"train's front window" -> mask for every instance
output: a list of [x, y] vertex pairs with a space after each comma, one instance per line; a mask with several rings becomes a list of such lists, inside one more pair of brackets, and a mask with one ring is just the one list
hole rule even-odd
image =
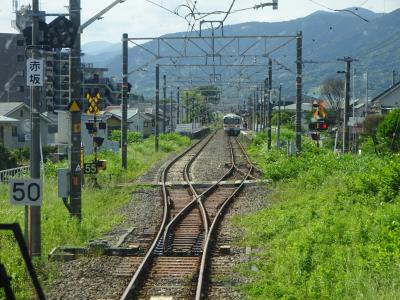
[[240, 122], [240, 120], [235, 118], [227, 118], [225, 119], [224, 120], [224, 124], [239, 124]]

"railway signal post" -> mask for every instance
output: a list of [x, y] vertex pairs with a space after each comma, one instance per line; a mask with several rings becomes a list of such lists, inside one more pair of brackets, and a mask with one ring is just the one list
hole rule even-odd
[[[82, 105], [81, 86], [81, 36], [79, 31], [70, 52], [70, 71], [71, 89], [69, 95], [70, 100], [71, 126], [71, 131], [70, 166], [70, 202], [71, 214], [81, 221], [81, 199], [82, 177], [82, 171], [80, 163], [81, 157], [81, 109]], [[81, 11], [80, 0], [69, 0], [69, 6], [70, 20], [79, 28], [81, 24]]]

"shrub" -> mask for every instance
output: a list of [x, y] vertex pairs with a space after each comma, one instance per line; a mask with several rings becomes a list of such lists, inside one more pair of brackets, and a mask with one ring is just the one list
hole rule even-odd
[[[143, 140], [140, 132], [127, 131], [127, 143], [130, 144], [142, 142]], [[109, 140], [114, 141], [120, 142], [121, 136], [121, 130], [113, 130], [111, 133], [110, 137], [109, 135]]]
[[17, 167], [17, 161], [15, 156], [2, 144], [0, 144], [0, 170], [8, 169]]
[[378, 136], [383, 139], [388, 149], [393, 152], [400, 152], [400, 141], [399, 137], [400, 131], [400, 109], [396, 109], [391, 111], [380, 124], [378, 128]]

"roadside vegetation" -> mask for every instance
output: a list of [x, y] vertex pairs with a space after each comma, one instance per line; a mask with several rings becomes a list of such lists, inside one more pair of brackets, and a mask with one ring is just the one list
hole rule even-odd
[[[304, 137], [302, 153], [298, 156], [288, 156], [285, 150], [266, 150], [265, 137], [261, 133], [248, 148], [251, 157], [263, 171], [266, 178], [274, 179], [270, 195], [267, 200], [268, 207], [253, 215], [235, 219], [236, 224], [244, 227], [244, 238], [241, 243], [254, 249], [250, 262], [238, 267], [241, 273], [250, 279], [249, 283], [242, 286], [242, 291], [251, 299], [400, 299], [400, 279], [399, 275], [400, 257], [400, 158], [398, 144], [398, 127], [400, 110], [391, 112], [384, 120], [377, 122], [374, 130], [364, 136], [361, 145], [362, 155], [343, 154], [334, 154], [331, 148], [317, 151], [315, 143]], [[285, 130], [289, 138], [291, 132]]]
[[[98, 158], [107, 160], [107, 170], [99, 172], [97, 181], [99, 188], [95, 186], [89, 176], [85, 176], [85, 184], [82, 190], [82, 222], [78, 223], [75, 218], [71, 218], [61, 199], [58, 198], [56, 172], [59, 167], [66, 167], [66, 162], [54, 164], [50, 162], [45, 163], [44, 189], [43, 204], [41, 211], [42, 229], [42, 259], [34, 261], [42, 283], [51, 281], [57, 274], [56, 265], [47, 260], [47, 256], [53, 248], [61, 245], [78, 246], [85, 246], [90, 239], [95, 239], [110, 230], [113, 226], [122, 222], [124, 217], [120, 214], [122, 206], [131, 201], [131, 193], [136, 187], [130, 183], [152, 167], [157, 162], [173, 152], [179, 151], [190, 145], [190, 139], [174, 134], [160, 135], [160, 152], [156, 153], [154, 149], [154, 138], [140, 139], [133, 133], [129, 139], [128, 152], [128, 170], [122, 170], [120, 154], [104, 151], [99, 153]], [[31, 281], [24, 267], [21, 255], [11, 234], [0, 232], [0, 262], [4, 264], [11, 279], [13, 288], [17, 299], [33, 299]], [[8, 184], [0, 184], [0, 219], [2, 223], [19, 223], [22, 229], [24, 228], [24, 206], [11, 206], [8, 201]], [[0, 290], [0, 299], [4, 298], [3, 290]], [[86, 157], [85, 161], [90, 161], [93, 157]]]

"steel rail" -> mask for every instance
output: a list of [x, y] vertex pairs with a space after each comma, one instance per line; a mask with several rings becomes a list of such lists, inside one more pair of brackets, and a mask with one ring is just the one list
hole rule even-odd
[[242, 152], [244, 155], [247, 161], [247, 163], [253, 167], [253, 171], [256, 172], [260, 173], [258, 174], [262, 174], [262, 173], [251, 161], [251, 160], [248, 155], [243, 145], [239, 140], [237, 137], [235, 139], [238, 144], [242, 150]]
[[[166, 227], [165, 231], [164, 232], [164, 243], [165, 243], [168, 234], [172, 228], [188, 214], [190, 213], [194, 206], [194, 204], [198, 203], [204, 210], [205, 215], [207, 216], [203, 205], [201, 201], [203, 199], [217, 187], [220, 183], [222, 181], [232, 173], [234, 169], [234, 166], [231, 166], [231, 167], [216, 183], [211, 186], [205, 191], [196, 197], [175, 216], [169, 223]], [[197, 193], [192, 185], [190, 181], [188, 181], [190, 185], [196, 195]], [[164, 244], [164, 251], [168, 247]], [[208, 222], [208, 217], [207, 219], [207, 224]]]
[[[208, 222], [206, 212], [204, 207], [199, 199], [199, 196], [197, 192], [194, 188], [190, 180], [189, 171], [190, 168], [192, 164], [205, 147], [211, 140], [215, 135], [216, 131], [214, 133], [201, 148], [190, 160], [185, 166], [184, 171], [184, 178], [188, 185], [193, 195], [200, 210], [201, 215], [205, 234], [203, 235], [208, 235]], [[164, 244], [166, 244], [165, 241], [164, 239]]]
[[[205, 283], [205, 273], [208, 261], [211, 254], [212, 249], [211, 244], [213, 236], [216, 232], [219, 223], [224, 215], [225, 211], [234, 198], [242, 188], [245, 182], [253, 170], [253, 166], [250, 162], [250, 167], [248, 173], [243, 178], [239, 186], [221, 205], [211, 225], [209, 230], [209, 234], [206, 236], [204, 249], [201, 261], [198, 279], [195, 297], [196, 300], [200, 300], [206, 298], [203, 292], [204, 292], [206, 284]], [[232, 165], [237, 169], [238, 169], [234, 161], [234, 156], [232, 144], [233, 143], [229, 142], [231, 150], [232, 158]], [[245, 156], [249, 163], [250, 161], [246, 153]], [[241, 147], [243, 153], [245, 153], [244, 148]]]
[[203, 140], [201, 140], [196, 143], [184, 151], [179, 155], [172, 160], [164, 169], [162, 173], [162, 184], [163, 200], [164, 206], [163, 217], [160, 228], [152, 244], [146, 254], [142, 262], [139, 266], [131, 280], [128, 286], [119, 300], [126, 300], [131, 298], [133, 293], [140, 283], [140, 281], [144, 275], [155, 256], [154, 251], [165, 228], [166, 223], [169, 216], [169, 199], [166, 187], [167, 172], [173, 165], [175, 163], [185, 155], [199, 144]]

